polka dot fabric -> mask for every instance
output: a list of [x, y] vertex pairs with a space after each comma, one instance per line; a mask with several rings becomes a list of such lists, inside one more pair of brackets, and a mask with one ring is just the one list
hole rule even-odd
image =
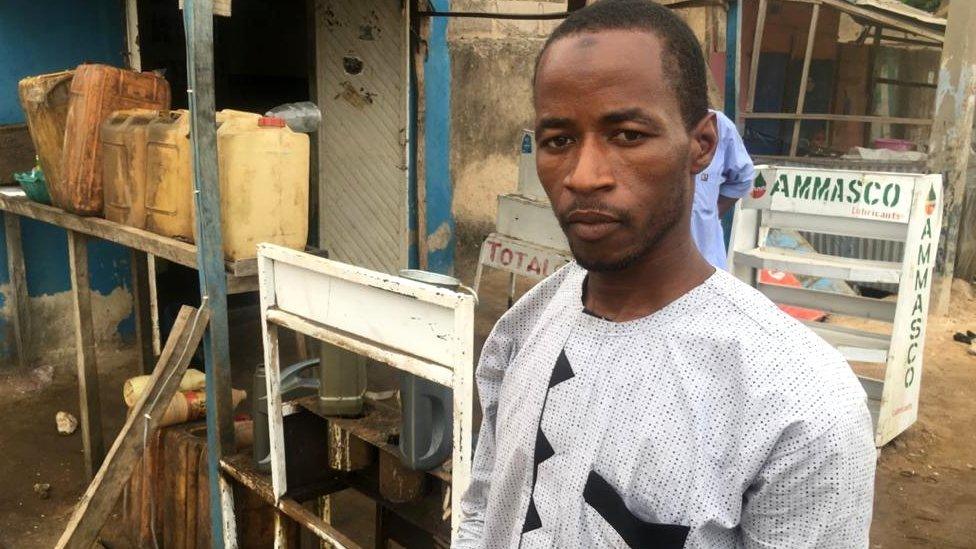
[[[464, 519], [454, 547], [521, 548], [658, 547], [715, 548], [761, 547], [826, 548], [867, 547], [872, 504], [875, 452], [865, 394], [844, 359], [830, 346], [759, 294], [720, 269], [700, 286], [651, 316], [618, 324], [582, 313], [581, 292], [585, 271], [571, 264], [534, 288], [500, 320], [485, 345], [477, 375], [484, 415], [470, 488], [462, 499]], [[552, 375], [563, 354], [573, 375]], [[541, 439], [552, 447], [537, 451]]]

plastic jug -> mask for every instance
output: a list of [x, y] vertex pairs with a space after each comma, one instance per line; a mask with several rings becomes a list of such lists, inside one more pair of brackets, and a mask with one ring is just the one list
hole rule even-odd
[[[147, 127], [146, 182], [146, 209], [147, 213], [146, 228], [155, 233], [189, 242], [194, 242], [194, 211], [191, 156], [189, 136], [190, 132], [190, 119], [188, 110], [161, 111]], [[258, 114], [226, 109], [215, 113], [218, 126], [230, 117], [261, 118]]]
[[100, 126], [114, 111], [133, 109], [168, 109], [170, 102], [170, 87], [164, 78], [152, 73], [140, 73], [104, 65], [84, 64], [77, 67], [72, 81], [62, 154], [63, 181], [56, 184], [52, 181], [49, 188], [53, 203], [64, 209], [80, 215], [100, 215], [103, 211]]
[[225, 256], [229, 261], [255, 257], [257, 243], [266, 242], [297, 249], [305, 249], [308, 233], [309, 172], [309, 137], [288, 128], [282, 118], [262, 117], [257, 120], [243, 117], [229, 117], [217, 130], [221, 202], [221, 218]]
[[104, 196], [104, 211], [106, 219], [139, 228], [146, 228], [146, 160], [148, 140], [148, 125], [159, 116], [157, 111], [136, 109], [136, 110], [116, 111], [102, 124], [100, 138], [101, 138], [102, 184]]
[[[399, 445], [402, 463], [413, 470], [430, 470], [440, 465], [451, 455], [453, 440], [453, 389], [402, 371], [400, 375], [401, 415], [401, 430]], [[455, 278], [447, 275], [412, 269], [399, 270], [399, 276], [454, 291], [463, 291], [471, 294], [477, 302], [477, 294]]]
[[62, 179], [61, 160], [73, 70], [54, 73], [25, 78], [19, 82], [18, 93], [41, 169], [47, 182], [56, 186], [61, 185]]
[[145, 205], [147, 214], [146, 228], [158, 234], [187, 241], [193, 241], [193, 203], [189, 133], [189, 111], [163, 111], [147, 126], [146, 181]]
[[[282, 120], [238, 111], [225, 110], [217, 113], [217, 134], [223, 243], [226, 259], [235, 260], [255, 257], [257, 243], [267, 242], [298, 249], [305, 248], [308, 230], [309, 139], [307, 135], [297, 133], [287, 128]], [[185, 111], [175, 111], [161, 116], [149, 126], [147, 191], [148, 229], [161, 235], [194, 241], [194, 210], [189, 141], [189, 114]]]
[[367, 384], [366, 368], [368, 359], [352, 352], [324, 342], [320, 342], [319, 393], [320, 408], [325, 414], [346, 417], [354, 417], [362, 414]]

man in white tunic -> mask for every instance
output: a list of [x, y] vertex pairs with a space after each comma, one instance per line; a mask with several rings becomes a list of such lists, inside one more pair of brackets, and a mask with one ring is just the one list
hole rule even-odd
[[499, 321], [484, 347], [477, 375], [484, 416], [455, 547], [527, 548], [649, 547], [653, 548], [820, 547], [867, 547], [871, 515], [875, 454], [865, 394], [844, 359], [831, 347], [748, 286], [710, 265], [696, 248], [689, 227], [694, 175], [709, 165], [717, 140], [714, 116], [707, 111], [704, 61], [696, 39], [686, 25], [666, 9], [645, 0], [602, 0], [568, 17], [549, 38], [539, 58], [534, 83], [538, 172], [576, 260], [534, 288]]

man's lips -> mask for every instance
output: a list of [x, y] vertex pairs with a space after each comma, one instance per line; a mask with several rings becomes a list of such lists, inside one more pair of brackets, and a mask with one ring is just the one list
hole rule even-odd
[[575, 210], [566, 215], [566, 222], [570, 224], [575, 223], [591, 224], [610, 223], [619, 222], [619, 219], [611, 214], [606, 213], [595, 210]]
[[566, 228], [567, 232], [579, 239], [585, 241], [597, 241], [603, 239], [619, 227], [620, 221], [617, 217], [607, 213], [593, 210], [576, 210], [565, 216]]

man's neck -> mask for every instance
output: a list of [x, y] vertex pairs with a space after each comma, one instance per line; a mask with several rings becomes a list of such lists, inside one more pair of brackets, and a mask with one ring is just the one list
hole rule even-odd
[[623, 270], [610, 272], [590, 272], [587, 278], [585, 293], [585, 308], [594, 314], [618, 322], [622, 322], [639, 318], [652, 314], [679, 298], [704, 282], [716, 270], [701, 255], [691, 238], [687, 236], [675, 239], [678, 243], [668, 243], [669, 238], [663, 239], [658, 246], [637, 263]]

